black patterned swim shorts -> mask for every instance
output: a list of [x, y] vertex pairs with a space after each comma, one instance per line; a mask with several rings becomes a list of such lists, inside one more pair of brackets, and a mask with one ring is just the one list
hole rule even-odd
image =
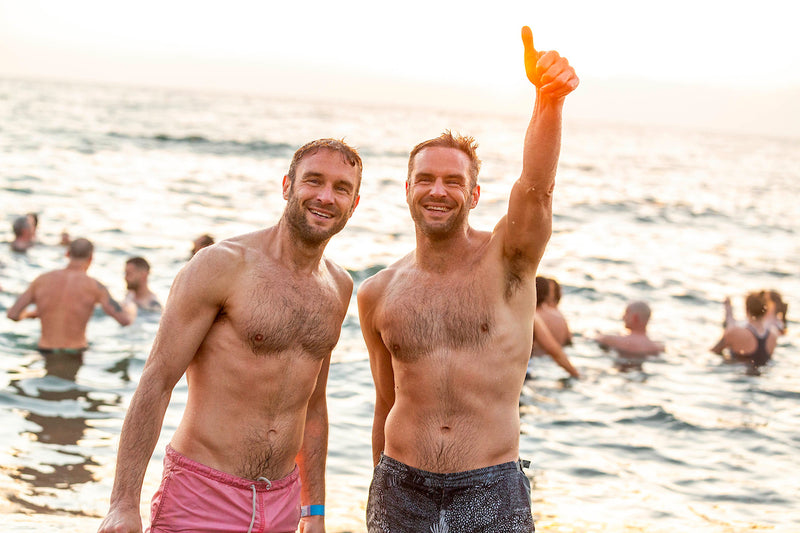
[[429, 472], [410, 467], [383, 454], [375, 469], [367, 505], [367, 529], [369, 533], [530, 533], [534, 531], [531, 509], [530, 484], [520, 460], [475, 470], [444, 474]]

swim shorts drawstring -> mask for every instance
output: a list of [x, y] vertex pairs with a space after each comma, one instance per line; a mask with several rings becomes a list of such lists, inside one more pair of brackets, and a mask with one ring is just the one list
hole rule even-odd
[[[247, 533], [251, 533], [253, 528], [256, 515], [257, 497], [257, 493], [255, 484], [251, 484], [252, 496], [252, 513], [251, 522]], [[271, 481], [264, 477], [260, 477], [255, 481], [261, 481], [267, 483], [266, 489], [270, 490], [272, 485]]]

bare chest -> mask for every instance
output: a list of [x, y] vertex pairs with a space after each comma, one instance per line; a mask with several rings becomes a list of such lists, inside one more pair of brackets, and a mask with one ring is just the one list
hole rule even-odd
[[317, 281], [297, 281], [286, 277], [256, 280], [249, 289], [239, 291], [217, 320], [228, 321], [244, 344], [257, 356], [275, 356], [288, 352], [299, 353], [313, 359], [322, 359], [332, 351], [338, 341], [347, 302], [342, 302], [335, 286]]
[[396, 359], [411, 362], [436, 350], [479, 350], [490, 342], [496, 330], [496, 298], [492, 297], [492, 286], [480, 280], [480, 276], [458, 276], [438, 277], [410, 275], [399, 279], [390, 286], [386, 293], [379, 321], [379, 328], [384, 343]]

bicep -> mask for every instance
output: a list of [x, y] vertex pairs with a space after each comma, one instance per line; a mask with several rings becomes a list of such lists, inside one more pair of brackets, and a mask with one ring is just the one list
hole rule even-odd
[[177, 382], [197, 352], [223, 306], [225, 282], [218, 277], [211, 277], [205, 274], [201, 268], [183, 269], [175, 278], [162, 314], [159, 327], [146, 366], [157, 368], [159, 372], [172, 381]]
[[552, 206], [551, 195], [526, 186], [519, 180], [513, 185], [509, 201], [508, 213], [499, 226], [503, 233], [504, 254], [508, 257], [524, 257], [532, 267], [536, 266], [543, 255], [545, 247], [550, 238], [552, 230]]
[[359, 316], [362, 334], [368, 351], [371, 371], [376, 390], [376, 410], [383, 409], [388, 410], [394, 402], [394, 381], [391, 354], [383, 342], [379, 332], [374, 323], [374, 316], [376, 304], [375, 299], [368, 288], [362, 286], [357, 295], [358, 300]]

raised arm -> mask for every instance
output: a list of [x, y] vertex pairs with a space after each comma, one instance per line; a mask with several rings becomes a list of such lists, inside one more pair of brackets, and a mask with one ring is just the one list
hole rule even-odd
[[373, 461], [376, 466], [385, 447], [385, 422], [395, 400], [394, 387], [394, 379], [391, 354], [383, 342], [379, 332], [375, 326], [374, 319], [379, 293], [378, 283], [374, 277], [363, 283], [359, 288], [357, 295], [361, 331], [369, 354], [371, 370], [376, 391], [376, 395], [372, 433], [372, 441]]
[[553, 51], [539, 52], [534, 48], [531, 30], [527, 26], [522, 29], [525, 65], [527, 77], [536, 88], [536, 95], [533, 113], [524, 139], [522, 174], [512, 188], [509, 204], [504, 249], [505, 256], [510, 259], [523, 259], [528, 268], [536, 268], [551, 234], [552, 222], [552, 196], [561, 143], [562, 110], [565, 97], [577, 87], [579, 82], [574, 70], [563, 57]]
[[121, 432], [109, 513], [101, 524], [99, 532], [104, 533], [142, 532], [142, 525], [139, 509], [143, 479], [150, 458], [155, 448], [172, 391], [193, 358], [224, 302], [225, 288], [235, 273], [236, 256], [221, 246], [214, 254], [204, 254], [202, 260], [196, 259], [187, 264], [176, 278], [172, 286], [152, 349], [144, 368], [138, 387], [132, 398]]

